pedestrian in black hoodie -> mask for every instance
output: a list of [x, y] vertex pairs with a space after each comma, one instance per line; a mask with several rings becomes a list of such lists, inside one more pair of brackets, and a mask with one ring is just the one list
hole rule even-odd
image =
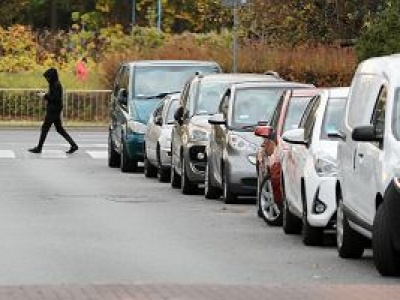
[[33, 153], [41, 153], [47, 134], [52, 125], [54, 125], [58, 133], [62, 136], [68, 141], [71, 146], [67, 153], [71, 154], [78, 150], [78, 146], [71, 137], [62, 126], [62, 120], [61, 118], [63, 106], [62, 95], [63, 97], [63, 89], [59, 79], [57, 70], [54, 68], [49, 68], [43, 75], [49, 83], [49, 88], [47, 93], [41, 95], [47, 102], [46, 109], [46, 113], [44, 121], [42, 125], [40, 138], [37, 146], [33, 148], [28, 150]]

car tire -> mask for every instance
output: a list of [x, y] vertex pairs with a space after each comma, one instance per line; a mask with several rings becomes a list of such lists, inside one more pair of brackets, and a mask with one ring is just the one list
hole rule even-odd
[[282, 178], [282, 202], [283, 206], [282, 211], [282, 217], [283, 221], [282, 224], [283, 230], [285, 234], [300, 234], [302, 229], [302, 224], [301, 219], [297, 218], [294, 214], [292, 214], [288, 206], [285, 191], [284, 182]]
[[186, 167], [187, 168], [186, 162], [184, 158], [182, 158], [181, 167], [181, 173], [182, 171], [181, 180], [181, 190], [183, 194], [188, 195], [192, 195], [197, 193], [198, 185], [192, 182], [191, 182], [187, 175]]
[[171, 165], [171, 176], [170, 181], [171, 187], [177, 189], [181, 187], [181, 176], [177, 173], [173, 163]]
[[205, 175], [204, 194], [205, 198], [210, 199], [219, 199], [221, 195], [221, 193], [220, 189], [212, 185], [211, 176], [210, 172], [209, 171], [209, 165], [207, 162], [206, 167]]
[[232, 204], [236, 202], [237, 202], [237, 195], [231, 191], [231, 185], [228, 179], [229, 178], [228, 173], [229, 172], [225, 169], [223, 172], [223, 195], [224, 203], [227, 204]]
[[152, 178], [157, 176], [157, 168], [151, 164], [147, 157], [147, 155], [145, 151], [144, 162], [144, 173], [145, 177]]
[[282, 211], [280, 207], [275, 203], [274, 198], [271, 181], [267, 177], [264, 181], [258, 180], [257, 196], [258, 210], [259, 215], [268, 225], [273, 226], [282, 226]]
[[114, 144], [111, 137], [111, 133], [109, 133], [108, 140], [108, 166], [112, 168], [116, 168], [120, 166], [121, 161], [121, 157], [119, 153], [115, 150], [114, 145]]
[[324, 228], [311, 226], [308, 221], [308, 213], [307, 206], [305, 202], [303, 202], [303, 206], [302, 227], [302, 237], [303, 243], [307, 246], [319, 246], [323, 244], [324, 234]]
[[126, 148], [125, 142], [123, 139], [121, 142], [121, 159], [120, 168], [122, 172], [126, 173], [136, 171], [138, 166], [138, 162], [135, 160], [130, 159]]
[[373, 257], [375, 265], [379, 273], [383, 276], [400, 276], [400, 255], [394, 249], [391, 235], [392, 227], [390, 223], [390, 219], [386, 202], [383, 202], [378, 208], [374, 219], [373, 228], [373, 237], [372, 241]]
[[157, 177], [160, 182], [169, 182], [170, 180], [171, 172], [171, 168], [163, 167], [161, 161], [160, 153], [160, 149], [158, 146], [157, 151], [157, 159], [158, 163], [157, 172]]
[[341, 258], [348, 258], [355, 259], [360, 258], [363, 254], [365, 248], [366, 242], [365, 238], [360, 234], [350, 227], [348, 220], [344, 211], [343, 200], [340, 193], [336, 196], [338, 197], [337, 214], [337, 227], [336, 231], [337, 247], [338, 253]]

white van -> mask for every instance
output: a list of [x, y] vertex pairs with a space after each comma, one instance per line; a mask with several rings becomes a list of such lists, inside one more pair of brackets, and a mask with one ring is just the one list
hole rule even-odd
[[358, 66], [352, 81], [343, 124], [341, 131], [335, 134], [341, 138], [338, 147], [338, 179], [336, 187], [337, 213], [337, 246], [340, 258], [359, 258], [371, 239], [375, 264], [378, 270], [382, 275], [389, 276], [400, 275], [400, 182], [399, 178], [400, 174], [400, 55], [392, 55], [384, 57], [372, 58], [363, 62]]

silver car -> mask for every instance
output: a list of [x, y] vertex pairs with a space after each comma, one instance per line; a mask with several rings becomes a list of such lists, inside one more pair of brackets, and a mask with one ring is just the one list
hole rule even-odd
[[232, 203], [236, 201], [238, 196], [255, 196], [257, 187], [256, 156], [258, 148], [262, 141], [260, 137], [255, 136], [253, 132], [254, 127], [260, 122], [268, 122], [280, 98], [287, 89], [313, 87], [311, 85], [271, 79], [267, 82], [249, 83], [240, 83], [232, 84], [226, 91], [219, 106], [218, 112], [208, 120], [212, 127], [207, 147], [207, 161], [205, 173], [205, 198], [219, 198], [222, 192], [225, 203]]
[[147, 127], [144, 139], [145, 140], [144, 153], [144, 173], [146, 177], [158, 177], [161, 182], [168, 182], [170, 177], [171, 157], [171, 135], [174, 122], [174, 113], [178, 107], [179, 101], [180, 93], [174, 93], [166, 96], [155, 109], [150, 118]]

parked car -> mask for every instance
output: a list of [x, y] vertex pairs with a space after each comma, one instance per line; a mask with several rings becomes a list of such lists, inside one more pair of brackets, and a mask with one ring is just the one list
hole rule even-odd
[[145, 142], [144, 159], [144, 173], [146, 177], [157, 177], [162, 182], [167, 182], [170, 178], [171, 156], [171, 139], [172, 129], [174, 122], [174, 114], [178, 106], [180, 93], [167, 95], [159, 104], [154, 111], [149, 120], [144, 138]]
[[255, 135], [262, 137], [263, 141], [260, 146], [256, 155], [257, 185], [257, 208], [258, 216], [262, 218], [268, 224], [272, 226], [278, 226], [282, 225], [282, 199], [281, 180], [282, 176], [281, 171], [281, 158], [287, 149], [287, 144], [282, 139], [282, 134], [288, 130], [298, 128], [302, 116], [310, 100], [319, 93], [319, 90], [314, 88], [309, 88], [305, 89], [295, 89], [286, 91], [278, 103], [270, 121], [267, 125], [258, 125], [255, 130]]
[[285, 81], [271, 77], [268, 81], [253, 83], [237, 83], [230, 86], [225, 93], [219, 106], [218, 113], [209, 119], [212, 129], [207, 148], [207, 162], [205, 182], [205, 198], [218, 198], [222, 192], [225, 203], [234, 203], [238, 196], [255, 196], [257, 187], [256, 152], [262, 139], [254, 135], [253, 131], [259, 122], [268, 122], [278, 102], [285, 90], [291, 89], [311, 87], [311, 85]]
[[302, 237], [305, 245], [322, 245], [324, 236], [324, 230], [334, 228], [336, 224], [336, 209], [335, 190], [337, 170], [337, 150], [338, 138], [328, 134], [337, 132], [342, 121], [349, 89], [344, 87], [342, 88], [332, 88], [322, 91], [320, 95], [316, 96], [311, 104], [307, 109], [300, 123], [300, 128], [286, 131], [281, 138], [291, 145], [285, 154], [282, 166], [284, 194], [283, 205], [283, 230], [288, 234], [302, 232]]
[[373, 258], [378, 271], [383, 275], [387, 276], [400, 275], [400, 175], [400, 72], [400, 55], [388, 56], [368, 59], [359, 65], [354, 75], [351, 86], [343, 124], [341, 130], [336, 134], [340, 139], [338, 147], [338, 179], [336, 189], [336, 200], [338, 204], [337, 215], [337, 245], [339, 256], [345, 258], [358, 258], [362, 256], [364, 249], [372, 238]]
[[175, 188], [181, 187], [183, 194], [189, 194], [196, 193], [198, 189], [198, 185], [204, 183], [204, 177], [207, 157], [206, 156], [206, 147], [208, 140], [210, 129], [208, 122], [209, 116], [216, 113], [223, 94], [229, 85], [236, 82], [253, 81], [264, 81], [275, 77], [274, 73], [270, 75], [244, 74], [213, 74], [209, 75], [202, 75], [196, 76], [188, 82], [184, 89], [180, 98], [180, 103], [175, 116], [176, 123], [173, 129], [172, 138], [172, 156], [171, 179], [171, 186]]
[[197, 73], [207, 74], [221, 72], [220, 67], [215, 62], [199, 61], [135, 61], [121, 64], [116, 76], [111, 97], [109, 134], [108, 139], [108, 164], [111, 168], [120, 166], [122, 172], [134, 171], [137, 167], [139, 161], [143, 161], [143, 144], [146, 125], [152, 112], [161, 100], [165, 96], [169, 93], [181, 91], [187, 79]]

